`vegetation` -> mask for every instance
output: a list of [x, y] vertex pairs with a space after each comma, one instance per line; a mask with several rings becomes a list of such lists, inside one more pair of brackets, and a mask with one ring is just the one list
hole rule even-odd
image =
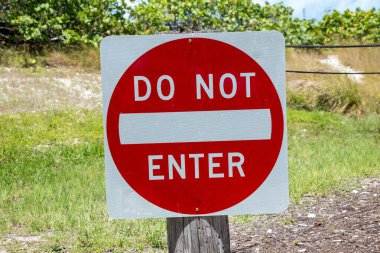
[[81, 71], [94, 72], [100, 70], [100, 57], [99, 48], [85, 45], [78, 45], [74, 46], [68, 46], [61, 48], [51, 48], [45, 47], [42, 50], [34, 51], [29, 50], [22, 47], [18, 48], [0, 48], [0, 66], [7, 67], [24, 69], [29, 68], [36, 70], [37, 68], [41, 69], [46, 68], [75, 68]]
[[325, 15], [319, 25], [321, 30], [321, 34], [324, 38], [325, 42], [330, 42], [335, 39], [344, 40], [360, 40], [365, 41], [380, 42], [380, 10], [372, 9], [368, 11], [363, 11], [358, 8], [353, 12], [346, 9], [342, 14], [335, 9], [332, 14]]
[[6, 45], [23, 44], [39, 47], [43, 45], [59, 45], [88, 44], [97, 46], [101, 39], [107, 35], [130, 34], [150, 34], [160, 32], [224, 31], [244, 31], [277, 30], [283, 33], [288, 44], [321, 43], [332, 42], [338, 40], [355, 40], [369, 42], [380, 42], [380, 10], [373, 9], [366, 11], [359, 9], [353, 11], [347, 10], [341, 13], [337, 11], [324, 16], [322, 21], [318, 22], [314, 20], [302, 20], [292, 17], [293, 9], [284, 5], [283, 3], [259, 5], [249, 0], [223, 0], [219, 1], [211, 0], [178, 1], [172, 0], [154, 0], [142, 1], [134, 7], [128, 5], [126, 1], [110, 0], [105, 1], [93, 0], [58, 1], [50, 0], [3, 0], [0, 6], [0, 38]]
[[[109, 220], [105, 205], [105, 188], [102, 125], [101, 113], [97, 110], [67, 110], [32, 113], [6, 114], [0, 116], [0, 176], [0, 237], [12, 233], [41, 235], [49, 239], [42, 244], [40, 251], [101, 252], [108, 251], [120, 252], [124, 249], [143, 251], [166, 248], [165, 223], [162, 219], [125, 220]], [[304, 195], [320, 195], [339, 188], [352, 178], [372, 176], [379, 176], [378, 164], [380, 137], [380, 119], [372, 115], [357, 119], [315, 111], [311, 112], [288, 110], [289, 170], [291, 199], [296, 202]], [[5, 244], [14, 251], [18, 245]]]
[[67, 1], [45, 0], [2, 0], [0, 7], [0, 38], [6, 42], [12, 44], [16, 44], [27, 43], [35, 46], [39, 46], [50, 43], [59, 42], [66, 44], [84, 43], [96, 46], [103, 37], [113, 34], [130, 33], [128, 22], [124, 17], [129, 8], [124, 1], [112, 0], [101, 1], [97, 0], [81, 0]]
[[[380, 114], [380, 75], [331, 75], [295, 74], [287, 73], [287, 98], [288, 106], [295, 109], [312, 110], [321, 110], [329, 112], [356, 115], [368, 113]], [[379, 71], [378, 60], [380, 56], [380, 48], [352, 48], [350, 49], [318, 50], [300, 50], [286, 49], [286, 63], [287, 69], [300, 70], [309, 70], [346, 72], [365, 71]], [[347, 70], [336, 69], [332, 63], [326, 63], [330, 59], [335, 59], [335, 63], [341, 64]]]

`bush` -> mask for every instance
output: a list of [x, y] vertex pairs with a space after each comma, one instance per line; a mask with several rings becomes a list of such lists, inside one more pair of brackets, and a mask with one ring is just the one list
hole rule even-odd
[[356, 83], [349, 82], [347, 86], [343, 87], [337, 87], [331, 88], [321, 94], [317, 96], [316, 103], [316, 109], [325, 111], [343, 113], [356, 112], [360, 109], [361, 103], [361, 98], [358, 91]]
[[294, 109], [301, 110], [309, 110], [313, 109], [312, 103], [310, 97], [304, 92], [295, 91], [288, 89], [287, 92], [287, 105], [292, 108]]

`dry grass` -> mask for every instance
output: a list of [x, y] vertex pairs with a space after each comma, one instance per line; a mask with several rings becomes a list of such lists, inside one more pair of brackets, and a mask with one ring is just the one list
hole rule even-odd
[[100, 68], [99, 49], [91, 47], [77, 47], [60, 49], [58, 48], [51, 48], [43, 50], [37, 52], [33, 52], [26, 48], [18, 47], [20, 48], [0, 48], [0, 66], [15, 68], [42, 68], [46, 67], [61, 68], [61, 67], [70, 68], [76, 71], [95, 72], [99, 72]]
[[100, 69], [99, 48], [80, 48], [82, 49], [69, 50], [68, 52], [64, 52], [60, 50], [53, 50], [48, 52], [44, 60], [45, 65], [53, 67], [63, 67], [61, 66], [73, 68], [80, 70], [93, 71], [98, 72]]
[[[380, 48], [365, 48], [361, 49], [342, 50], [335, 52], [338, 56], [342, 63], [360, 71], [372, 72], [370, 71], [379, 72], [380, 70]], [[372, 111], [376, 111], [380, 114], [380, 75], [365, 75], [363, 79], [363, 84], [358, 86], [358, 91], [361, 97], [363, 97], [363, 103]]]
[[[288, 99], [288, 103], [295, 108], [311, 109], [315, 108], [335, 112], [361, 114], [365, 112], [371, 112], [380, 113], [380, 75], [366, 75], [361, 76], [301, 74], [295, 74], [287, 73]], [[298, 70], [323, 71], [335, 71], [340, 72], [345, 71], [322, 62], [328, 59], [332, 60], [334, 59], [340, 62], [341, 68], [346, 67], [348, 72], [376, 71], [380, 71], [380, 65], [378, 60], [380, 57], [380, 48], [355, 48], [353, 49], [315, 50], [287, 50], [287, 69]]]

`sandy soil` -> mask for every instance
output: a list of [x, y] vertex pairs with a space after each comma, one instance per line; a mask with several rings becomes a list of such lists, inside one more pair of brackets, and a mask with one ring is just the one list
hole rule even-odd
[[96, 108], [101, 108], [101, 88], [100, 75], [94, 73], [76, 72], [70, 69], [61, 68], [57, 69], [45, 69], [41, 70], [6, 68], [0, 68], [0, 113], [29, 112], [42, 111], [56, 109], [85, 108], [91, 109]]

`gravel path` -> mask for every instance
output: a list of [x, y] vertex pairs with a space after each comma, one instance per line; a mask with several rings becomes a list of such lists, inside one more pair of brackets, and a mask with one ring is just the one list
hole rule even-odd
[[348, 189], [348, 192], [332, 194], [325, 198], [317, 198], [307, 197], [300, 203], [291, 205], [285, 213], [278, 215], [255, 216], [252, 221], [247, 224], [230, 224], [231, 236], [231, 245], [234, 252], [326, 252], [380, 252], [380, 179], [366, 179], [359, 182], [360, 186]]

